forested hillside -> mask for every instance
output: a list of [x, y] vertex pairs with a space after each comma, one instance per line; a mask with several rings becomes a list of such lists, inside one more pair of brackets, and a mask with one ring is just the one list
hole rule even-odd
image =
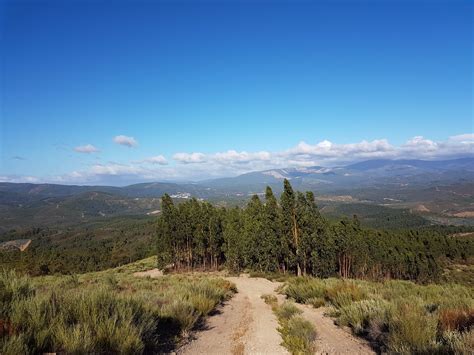
[[153, 254], [156, 234], [155, 217], [132, 216], [124, 217], [105, 218], [105, 219], [87, 223], [65, 226], [52, 225], [48, 227], [39, 227], [22, 230], [13, 230], [0, 236], [0, 242], [12, 240], [27, 239], [33, 241], [25, 251], [0, 249], [0, 268], [13, 269], [35, 275], [81, 273], [101, 270], [129, 263]]
[[450, 229], [437, 227], [412, 230], [408, 229], [397, 230], [367, 229], [361, 226], [356, 216], [335, 222], [325, 218], [320, 214], [312, 192], [303, 193], [294, 191], [289, 181], [285, 179], [283, 192], [278, 202], [270, 187], [267, 187], [264, 201], [254, 195], [245, 208], [218, 208], [206, 202], [200, 202], [195, 199], [176, 205], [168, 195], [162, 197], [162, 213], [158, 221], [158, 258], [160, 266], [172, 264], [176, 270], [203, 268], [217, 268], [223, 265], [234, 271], [248, 269], [269, 272], [277, 271], [299, 275], [305, 274], [321, 277], [336, 275], [343, 277], [370, 278], [398, 278], [422, 281], [434, 280], [439, 277], [445, 260], [465, 261], [474, 255], [474, 244], [471, 238], [454, 238], [450, 236]]

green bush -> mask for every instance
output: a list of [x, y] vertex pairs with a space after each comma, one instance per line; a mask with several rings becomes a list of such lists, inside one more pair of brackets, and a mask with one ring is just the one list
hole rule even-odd
[[278, 300], [276, 296], [267, 294], [265, 294], [260, 297], [263, 299], [265, 303], [270, 305], [272, 306], [278, 303]]
[[393, 352], [398, 353], [428, 353], [438, 351], [439, 347], [436, 341], [437, 329], [437, 320], [435, 316], [426, 312], [423, 308], [416, 304], [410, 303], [403, 303], [396, 306], [389, 319], [388, 349]]
[[334, 305], [334, 306], [339, 308], [348, 305], [352, 302], [356, 301], [360, 301], [366, 297], [365, 292], [354, 283], [350, 282], [343, 281], [336, 284], [332, 287], [326, 289], [326, 299]]
[[299, 303], [304, 303], [307, 299], [314, 298], [324, 298], [326, 293], [327, 285], [327, 281], [318, 279], [310, 278], [292, 278], [291, 280], [284, 289], [286, 296], [293, 299]]
[[312, 306], [315, 308], [317, 308], [325, 306], [326, 303], [324, 298], [320, 297], [313, 297], [306, 299], [304, 303]]
[[316, 331], [310, 322], [299, 316], [292, 316], [290, 319], [282, 323], [281, 327], [278, 329], [282, 337], [283, 345], [293, 354], [313, 354], [315, 349], [314, 344], [316, 337]]
[[382, 282], [370, 282], [359, 280], [351, 280], [347, 281], [335, 279], [291, 278], [286, 283], [281, 292], [301, 303], [322, 305], [322, 297], [331, 305], [330, 314], [338, 324], [351, 327], [355, 334], [367, 337], [380, 347], [381, 351], [396, 352], [422, 352], [465, 353], [467, 349], [473, 349], [474, 303], [474, 288], [453, 284], [431, 285], [419, 285], [408, 281], [394, 280]]
[[45, 277], [34, 281], [35, 287], [30, 279], [11, 273], [0, 274], [0, 291], [2, 310], [0, 322], [3, 329], [0, 338], [0, 354], [7, 354], [57, 352], [72, 354], [95, 353], [119, 353], [124, 354], [155, 353], [170, 346], [182, 333], [190, 330], [201, 316], [207, 315], [218, 303], [231, 296], [236, 286], [224, 280], [184, 276], [168, 276], [158, 279], [141, 279], [131, 276], [126, 268], [124, 272], [116, 275], [110, 272], [95, 273], [72, 278], [68, 276], [57, 278]]
[[30, 297], [34, 294], [34, 290], [29, 279], [25, 276], [17, 276], [14, 271], [10, 271], [2, 270], [0, 273], [0, 320], [8, 317], [11, 310], [11, 304], [17, 300], [19, 300]]
[[275, 312], [277, 316], [280, 321], [287, 321], [292, 317], [296, 315], [298, 315], [302, 313], [302, 311], [296, 307], [297, 306], [290, 302], [284, 302], [282, 305], [277, 308]]
[[472, 330], [466, 332], [452, 331], [445, 332], [442, 337], [443, 349], [445, 353], [452, 353], [456, 354], [465, 355], [472, 354], [474, 347], [474, 329], [470, 329]]
[[316, 338], [316, 332], [312, 324], [300, 316], [299, 315], [303, 313], [296, 305], [291, 302], [287, 301], [280, 306], [276, 297], [272, 295], [262, 295], [261, 298], [264, 299], [267, 304], [271, 305], [273, 311], [278, 318], [279, 326], [278, 330], [282, 338], [282, 345], [292, 354], [313, 354], [315, 350], [315, 346], [314, 342]]
[[371, 299], [369, 300], [364, 300], [351, 303], [340, 308], [339, 311], [338, 324], [348, 326], [350, 326], [356, 334], [365, 334], [369, 329], [372, 321], [376, 321], [378, 325], [388, 323], [388, 314], [390, 310], [390, 305], [387, 301], [379, 299]]

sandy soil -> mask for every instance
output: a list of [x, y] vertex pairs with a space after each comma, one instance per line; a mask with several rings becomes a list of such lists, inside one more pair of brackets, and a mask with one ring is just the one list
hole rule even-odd
[[303, 312], [303, 317], [310, 321], [315, 327], [317, 331], [317, 337], [316, 344], [317, 354], [375, 354], [366, 341], [355, 337], [346, 330], [336, 326], [331, 318], [325, 316], [324, 314], [327, 309], [323, 307], [316, 309], [311, 306], [296, 304]]
[[462, 211], [464, 212], [460, 212], [452, 214], [452, 216], [460, 218], [474, 218], [474, 211]]
[[270, 307], [259, 297], [264, 294], [272, 294], [278, 285], [265, 279], [241, 277], [231, 277], [226, 278], [236, 284], [238, 292], [234, 297], [220, 308], [217, 314], [208, 318], [205, 329], [196, 333], [196, 339], [179, 350], [177, 354], [289, 354], [280, 344], [281, 338], [277, 330], [278, 324], [277, 320]]
[[430, 212], [430, 211], [426, 206], [422, 204], [419, 204], [415, 206], [412, 210], [414, 212], [419, 212], [423, 213], [426, 212]]
[[154, 269], [149, 270], [142, 272], [136, 272], [132, 275], [139, 277], [146, 277], [157, 278], [163, 276], [163, 271], [160, 270], [156, 268]]
[[[194, 339], [178, 350], [178, 354], [192, 355], [198, 354], [289, 354], [280, 344], [281, 338], [277, 330], [278, 322], [269, 305], [265, 304], [261, 298], [262, 294], [272, 294], [278, 297], [280, 303], [285, 298], [274, 291], [281, 284], [260, 278], [234, 277], [226, 278], [236, 284], [238, 292], [233, 298], [219, 308], [215, 315], [209, 317], [203, 329], [193, 334]], [[303, 311], [303, 317], [313, 323], [317, 331], [318, 335], [316, 342], [317, 354], [374, 354], [373, 350], [363, 341], [354, 337], [348, 332], [334, 324], [333, 320], [325, 316], [323, 308], [317, 309], [304, 305], [298, 305]]]

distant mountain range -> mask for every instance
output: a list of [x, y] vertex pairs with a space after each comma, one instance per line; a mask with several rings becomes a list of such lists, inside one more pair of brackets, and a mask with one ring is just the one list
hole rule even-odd
[[0, 204], [20, 204], [53, 197], [64, 197], [91, 192], [98, 192], [132, 198], [159, 197], [166, 193], [183, 197], [194, 196], [201, 198], [217, 198], [231, 194], [240, 195], [262, 192], [267, 185], [275, 188], [277, 192], [281, 190], [283, 179], [289, 179], [294, 187], [304, 190], [313, 190], [329, 193], [337, 190], [351, 188], [363, 188], [380, 185], [421, 185], [426, 187], [435, 184], [463, 182], [474, 182], [474, 158], [460, 158], [462, 159], [432, 161], [418, 160], [370, 160], [344, 166], [334, 167], [324, 167], [318, 166], [299, 168], [275, 169], [252, 172], [233, 177], [215, 179], [183, 184], [158, 182], [136, 184], [123, 187], [103, 186], [88, 186], [20, 183], [0, 183]]
[[216, 179], [202, 182], [200, 183], [216, 189], [223, 189], [244, 192], [248, 190], [261, 190], [266, 184], [279, 189], [284, 178], [290, 180], [295, 187], [302, 189], [315, 189], [321, 191], [328, 192], [347, 187], [366, 187], [381, 184], [393, 184], [393, 183], [414, 185], [419, 184], [428, 185], [432, 183], [451, 183], [461, 181], [465, 182], [474, 181], [474, 158], [460, 158], [462, 159], [435, 161], [413, 160], [370, 160], [344, 166], [330, 168], [318, 166], [300, 168], [274, 169], [244, 174], [236, 177]]
[[283, 179], [289, 179], [296, 190], [313, 190], [322, 204], [367, 203], [383, 206], [409, 208], [418, 211], [433, 213], [444, 218], [452, 216], [474, 216], [474, 157], [453, 160], [435, 161], [411, 160], [372, 160], [336, 167], [324, 167], [318, 166], [302, 168], [273, 169], [248, 173], [233, 177], [216, 179], [184, 184], [159, 182], [135, 184], [123, 187], [14, 183], [0, 182], [0, 232], [24, 225], [44, 225], [82, 223], [100, 218], [130, 215], [155, 215], [160, 209], [160, 197], [165, 193], [178, 200], [188, 199], [193, 196], [224, 205], [233, 204], [244, 205], [251, 194], [262, 194], [267, 185], [271, 186], [277, 194], [282, 191]]

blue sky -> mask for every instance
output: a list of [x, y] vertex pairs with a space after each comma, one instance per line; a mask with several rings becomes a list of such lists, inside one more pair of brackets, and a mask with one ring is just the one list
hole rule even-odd
[[0, 1], [1, 116], [0, 125], [0, 181], [47, 181], [65, 183], [104, 183], [121, 184], [134, 181], [192, 179], [236, 174], [257, 169], [288, 166], [333, 165], [344, 161], [386, 157], [448, 158], [473, 154], [473, 3], [469, 1], [257, 1], [128, 1]]

